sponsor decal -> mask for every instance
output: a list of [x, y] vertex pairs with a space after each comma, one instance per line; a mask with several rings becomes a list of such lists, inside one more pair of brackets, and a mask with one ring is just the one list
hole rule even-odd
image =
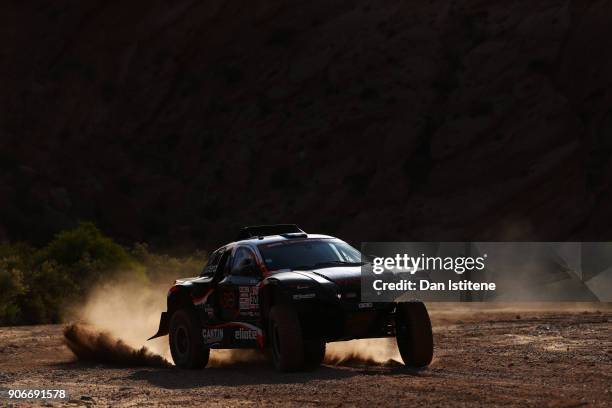
[[214, 309], [211, 304], [206, 304], [204, 308], [205, 312], [209, 318], [213, 317], [214, 315]]
[[221, 328], [212, 328], [208, 329], [206, 328], [202, 330], [202, 334], [205, 342], [208, 343], [213, 343], [222, 341], [222, 340], [224, 336], [223, 329]]
[[258, 313], [254, 311], [241, 311], [240, 314], [240, 316], [255, 317], [259, 316], [259, 313]]
[[219, 294], [220, 298], [220, 303], [222, 307], [231, 311], [237, 309], [235, 292], [230, 288], [223, 288], [225, 289], [221, 290]]
[[204, 271], [204, 274], [209, 274], [214, 275], [217, 269], [217, 266], [219, 265], [210, 265], [212, 266], [207, 266]]
[[315, 293], [308, 293], [304, 294], [299, 294], [293, 295], [293, 299], [299, 300], [300, 299], [308, 299], [313, 298], [316, 296]]
[[[259, 347], [264, 347], [264, 337], [261, 328], [257, 327], [256, 325], [243, 322], [229, 322], [221, 325], [207, 328], [210, 330], [222, 330], [222, 328], [230, 328], [234, 330], [234, 340], [256, 340]], [[214, 333], [217, 337], [216, 341], [220, 342], [223, 337], [223, 332], [211, 332], [210, 334]], [[215, 341], [212, 340], [207, 343], [211, 343]], [[218, 336], [220, 333], [220, 337]]]
[[256, 340], [257, 338], [258, 333], [256, 330], [244, 329], [240, 328], [239, 330], [235, 331], [234, 335], [236, 340]]

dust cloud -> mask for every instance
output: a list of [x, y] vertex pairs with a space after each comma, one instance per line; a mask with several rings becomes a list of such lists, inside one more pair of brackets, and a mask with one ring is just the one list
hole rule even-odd
[[[80, 360], [122, 365], [165, 366], [171, 359], [167, 336], [147, 341], [158, 329], [160, 313], [166, 310], [166, 294], [170, 284], [143, 284], [142, 282], [121, 280], [107, 283], [99, 286], [91, 292], [84, 304], [78, 306], [72, 313], [73, 319], [78, 323], [69, 325], [65, 330], [65, 341], [68, 346]], [[366, 339], [328, 344], [324, 363], [331, 365], [393, 365], [402, 362], [394, 339]], [[267, 358], [263, 352], [256, 350], [212, 350], [208, 367], [224, 367], [241, 364], [265, 363]]]
[[135, 281], [114, 281], [100, 285], [90, 293], [84, 304], [80, 306], [75, 313], [76, 320], [87, 324], [91, 329], [95, 329], [108, 334], [122, 341], [125, 345], [138, 349], [144, 346], [152, 352], [170, 361], [170, 355], [166, 337], [160, 338], [147, 342], [147, 339], [157, 332], [161, 312], [166, 310], [166, 295], [169, 284], [164, 285], [145, 284]]
[[[65, 329], [65, 342], [77, 357], [82, 360], [121, 365], [143, 365], [141, 360], [133, 358], [133, 353], [159, 357], [163, 361], [172, 361], [167, 336], [147, 341], [158, 329], [161, 312], [166, 310], [166, 297], [168, 289], [173, 281], [161, 283], [144, 283], [140, 281], [127, 279], [108, 282], [99, 286], [93, 290], [82, 305], [78, 305], [71, 313], [72, 320], [76, 322]], [[264, 353], [253, 350], [212, 350], [208, 367], [223, 367], [232, 365], [261, 362], [265, 361]], [[108, 353], [111, 357], [107, 358], [103, 355]]]
[[330, 365], [368, 365], [389, 366], [402, 365], [402, 360], [398, 350], [395, 338], [383, 338], [379, 339], [370, 339], [354, 340], [343, 342], [328, 343], [327, 345], [324, 363]]
[[169, 362], [161, 356], [150, 351], [144, 347], [137, 349], [127, 345], [121, 340], [115, 338], [107, 332], [103, 332], [96, 329], [90, 328], [82, 324], [74, 323], [64, 328], [64, 341], [67, 346], [80, 361], [91, 362], [133, 367], [142, 366], [166, 368], [171, 366]]
[[[76, 308], [72, 314], [74, 324], [67, 326], [65, 330], [65, 343], [80, 360], [120, 365], [151, 366], [160, 367], [170, 365], [171, 360], [167, 336], [147, 341], [157, 331], [161, 312], [166, 310], [166, 296], [170, 283], [157, 284], [126, 280], [118, 280], [98, 286], [88, 297], [84, 303]], [[494, 310], [510, 314], [527, 311], [589, 310], [602, 307], [602, 304], [548, 303], [541, 304], [533, 303], [520, 304], [516, 303], [482, 304], [433, 303], [429, 304], [433, 325], [439, 327], [453, 324], [458, 318], [469, 320], [481, 318], [481, 314]], [[353, 340], [345, 342], [328, 343], [324, 364], [331, 365], [366, 365], [387, 366], [400, 365], [402, 360], [394, 338]], [[226, 367], [235, 365], [263, 363], [268, 359], [263, 352], [256, 350], [212, 350], [208, 367]]]
[[241, 365], [262, 364], [267, 363], [268, 360], [263, 351], [254, 349], [236, 349], [232, 350], [226, 349], [228, 350], [211, 350], [210, 360], [207, 367], [214, 368], [230, 367], [231, 366]]

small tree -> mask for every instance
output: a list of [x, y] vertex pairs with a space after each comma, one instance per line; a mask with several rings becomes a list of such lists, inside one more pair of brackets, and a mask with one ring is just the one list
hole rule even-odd
[[18, 302], [19, 296], [25, 293], [26, 289], [24, 282], [22, 270], [18, 269], [19, 261], [18, 257], [6, 257], [0, 259], [0, 325], [8, 325], [18, 323], [21, 317], [21, 311]]

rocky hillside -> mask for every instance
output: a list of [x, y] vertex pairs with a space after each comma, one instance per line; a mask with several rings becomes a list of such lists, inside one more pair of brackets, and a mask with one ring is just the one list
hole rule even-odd
[[612, 113], [612, 1], [417, 0], [413, 1], [328, 0], [243, 2], [238, 0], [109, 2], [56, 0], [43, 2], [3, 2], [0, 11], [0, 239], [40, 241], [80, 220], [93, 220], [106, 232], [125, 242], [144, 240], [166, 247], [210, 246], [231, 238], [240, 224], [297, 222], [307, 230], [332, 233], [350, 240], [579, 239], [611, 239]]

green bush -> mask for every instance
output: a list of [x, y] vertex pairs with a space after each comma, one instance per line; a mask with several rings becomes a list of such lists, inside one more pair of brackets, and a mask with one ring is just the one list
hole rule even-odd
[[57, 323], [61, 322], [62, 315], [69, 303], [78, 299], [80, 294], [78, 286], [71, 278], [63, 266], [58, 264], [54, 261], [45, 261], [30, 272], [27, 282], [28, 286], [28, 290], [21, 298], [20, 306], [21, 310], [21, 318], [22, 322], [27, 324], [46, 323]]
[[0, 325], [6, 325], [18, 323], [21, 318], [21, 310], [18, 301], [19, 297], [25, 293], [26, 289], [24, 282], [23, 272], [19, 268], [20, 260], [16, 257], [6, 257], [0, 259]]
[[38, 250], [32, 248], [26, 244], [0, 245], [0, 324], [37, 323], [54, 323], [59, 322], [66, 307], [71, 303], [83, 298], [89, 290], [102, 280], [125, 270], [138, 275], [138, 269], [131, 266], [131, 258], [125, 249], [103, 234], [91, 223], [81, 223], [74, 229], [61, 232], [46, 246]]
[[206, 260], [206, 253], [196, 252], [190, 257], [178, 258], [150, 253], [146, 244], [137, 244], [130, 252], [103, 234], [93, 223], [80, 223], [75, 229], [59, 232], [51, 242], [41, 249], [36, 249], [26, 244], [0, 244], [0, 325], [18, 324], [56, 323], [61, 321], [67, 307], [85, 299], [89, 291], [102, 282], [117, 279], [148, 284], [152, 281], [167, 284], [176, 278], [198, 275]]
[[110, 238], [103, 235], [99, 229], [92, 223], [88, 222], [84, 222], [79, 224], [75, 229], [61, 232], [55, 236], [53, 240], [39, 253], [39, 258], [56, 262], [67, 267], [73, 267], [84, 263], [89, 267], [93, 262], [95, 269], [113, 269], [119, 267], [128, 265], [130, 261], [130, 257], [125, 249]]

